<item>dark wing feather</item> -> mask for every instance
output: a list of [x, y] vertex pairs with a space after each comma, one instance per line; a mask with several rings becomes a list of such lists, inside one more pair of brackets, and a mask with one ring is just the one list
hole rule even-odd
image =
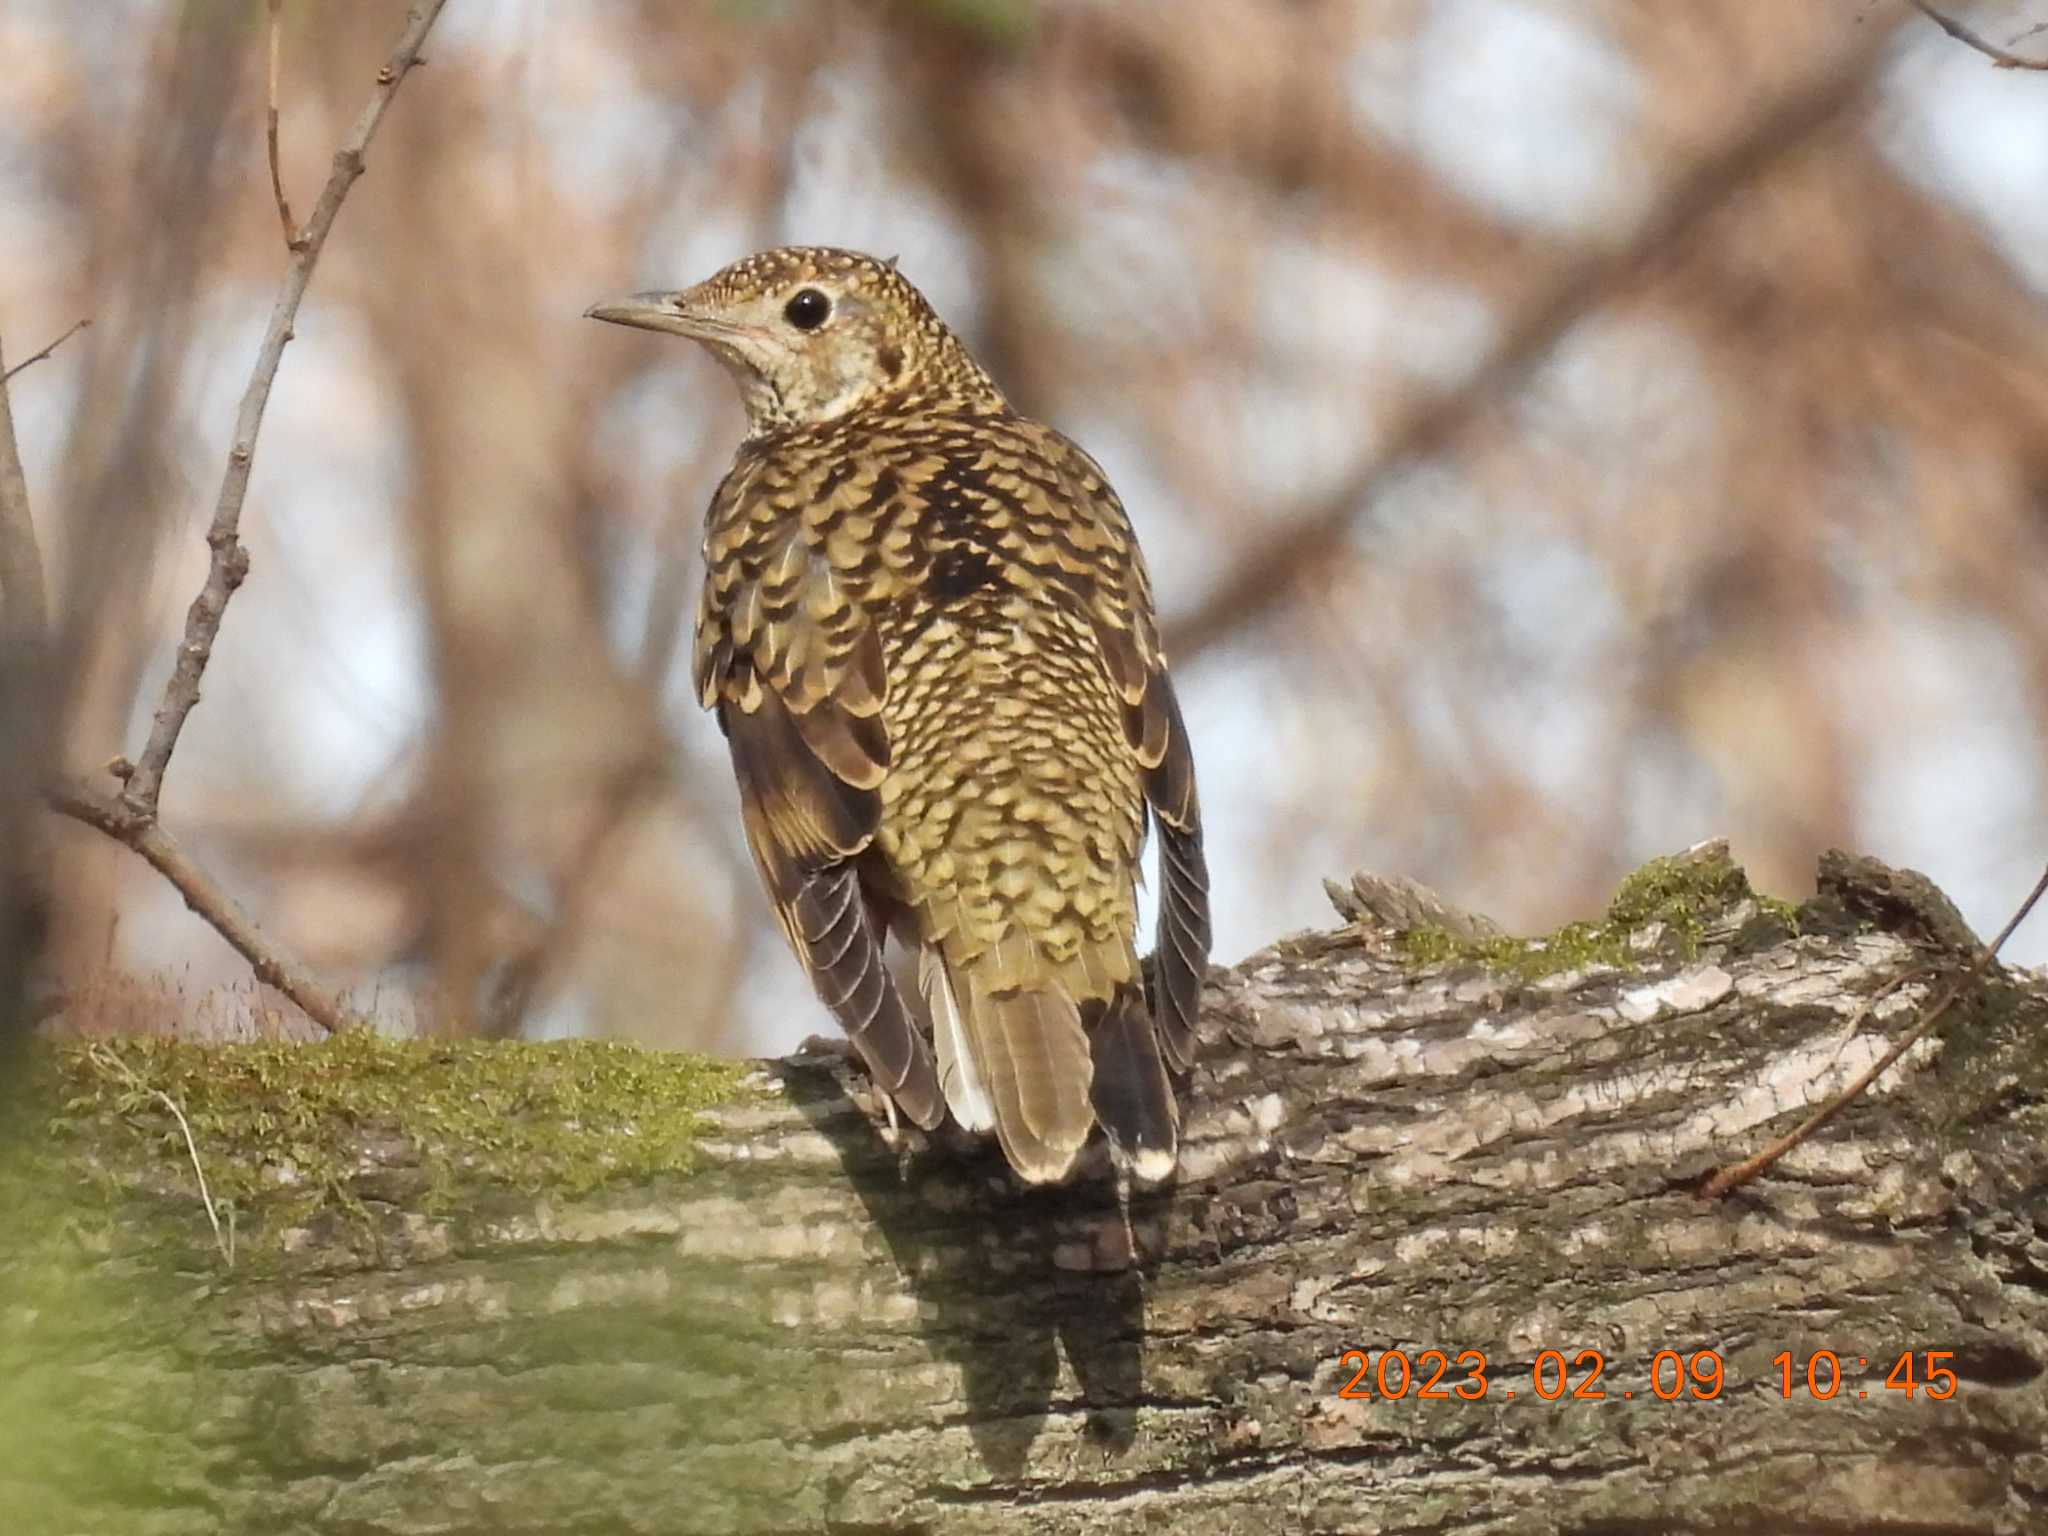
[[[787, 939], [816, 987], [882, 1086], [916, 1123], [932, 1128], [945, 1114], [931, 1054], [883, 960], [883, 934], [871, 918], [859, 871], [880, 819], [879, 787], [891, 758], [880, 709], [886, 685], [879, 645], [865, 617], [833, 589], [831, 574], [794, 533], [771, 548], [746, 540], [747, 524], [721, 520], [724, 490], [706, 533], [707, 579], [697, 632], [696, 679], [703, 701], [716, 710], [734, 762], [747, 841]], [[721, 527], [737, 531], [729, 548], [720, 544]]]
[[1162, 884], [1153, 963], [1154, 1011], [1168, 1055], [1177, 1069], [1186, 1071], [1193, 1063], [1196, 1022], [1212, 939], [1208, 877], [1189, 740], [1169, 679], [1163, 670], [1152, 678], [1145, 699], [1146, 729], [1137, 739], [1147, 741], [1158, 731], [1163, 747], [1156, 763], [1146, 762], [1146, 791], [1159, 836]]
[[840, 778], [811, 750], [796, 718], [772, 691], [760, 689], [751, 712], [728, 700], [720, 708], [737, 774], [746, 838], [786, 936], [823, 1000], [865, 1059], [876, 1080], [915, 1122], [930, 1129], [943, 1117], [944, 1107], [927, 1043], [912, 1021], [882, 954], [883, 934], [874, 927], [861, 886], [858, 858], [871, 840], [879, 811], [879, 793]]
[[1153, 1013], [1167, 1057], [1179, 1071], [1192, 1066], [1200, 996], [1212, 940], [1208, 880], [1192, 750], [1162, 652], [1149, 580], [1126, 514], [1098, 465], [1068, 440], [1058, 437], [1060, 465], [1070, 494], [1093, 501], [1110, 541], [1108, 579], [1096, 584], [1090, 610], [1106, 666], [1125, 703], [1125, 734], [1144, 772], [1146, 797], [1159, 832], [1162, 890], [1151, 975]]

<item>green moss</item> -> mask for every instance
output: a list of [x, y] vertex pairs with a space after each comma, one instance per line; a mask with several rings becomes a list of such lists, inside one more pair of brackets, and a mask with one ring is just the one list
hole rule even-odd
[[1029, 41], [1035, 31], [1038, 7], [1030, 0], [925, 0], [924, 8], [942, 22], [954, 25], [993, 45], [1015, 48]]
[[381, 1170], [365, 1149], [386, 1149], [391, 1164], [413, 1171], [406, 1204], [431, 1215], [479, 1188], [578, 1195], [608, 1180], [688, 1171], [703, 1127], [698, 1111], [733, 1097], [743, 1068], [737, 1064], [604, 1042], [515, 1043], [399, 1040], [353, 1031], [316, 1044], [207, 1045], [145, 1038], [53, 1043], [39, 1073], [56, 1098], [46, 1100], [51, 1148], [75, 1147], [109, 1179], [141, 1170], [184, 1185], [193, 1182], [190, 1152], [167, 1097], [187, 1118], [215, 1204], [233, 1208], [245, 1237], [253, 1216], [272, 1233], [327, 1211], [359, 1216]]
[[1705, 921], [1727, 911], [1752, 895], [1745, 873], [1724, 852], [1717, 856], [1695, 857], [1676, 856], [1652, 860], [1623, 881], [1607, 908], [1607, 927], [1631, 931], [1659, 921], [1680, 935], [1690, 954], [1696, 954]]
[[1628, 929], [1576, 921], [1547, 936], [1527, 938], [1504, 936], [1470, 940], [1439, 928], [1423, 928], [1403, 934], [1400, 941], [1405, 955], [1420, 966], [1467, 963], [1527, 980], [1594, 966], [1620, 966], [1629, 959]]
[[1801, 905], [1792, 901], [1751, 890], [1751, 897], [1762, 913], [1783, 924], [1795, 935], [1801, 932], [1800, 917]]
[[[1039, 7], [1035, 0], [920, 0], [914, 10], [938, 25], [959, 29], [973, 39], [997, 47], [1014, 49], [1029, 44], [1037, 29]], [[721, 0], [718, 9], [727, 15], [746, 21], [783, 20], [799, 8], [785, 0]]]
[[1687, 961], [1697, 958], [1709, 923], [1746, 901], [1787, 934], [1798, 932], [1796, 910], [1788, 903], [1755, 895], [1741, 869], [1720, 848], [1707, 852], [1654, 859], [1622, 881], [1600, 922], [1573, 921], [1548, 936], [1467, 938], [1433, 926], [1412, 930], [1399, 937], [1404, 954], [1417, 966], [1469, 963], [1526, 980], [1595, 967], [1621, 968], [1641, 960], [1644, 936], [1657, 927], [1657, 949]]
[[1405, 931], [1399, 935], [1399, 943], [1405, 956], [1417, 966], [1432, 966], [1459, 963], [1476, 963], [1495, 970], [1521, 971], [1532, 957], [1543, 953], [1546, 940], [1509, 937], [1467, 938], [1435, 925]]

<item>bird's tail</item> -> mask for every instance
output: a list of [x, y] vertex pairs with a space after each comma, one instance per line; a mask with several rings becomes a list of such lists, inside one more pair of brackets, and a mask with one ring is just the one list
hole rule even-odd
[[1118, 1161], [1140, 1180], [1157, 1184], [1171, 1176], [1177, 1163], [1179, 1124], [1178, 1102], [1162, 1055], [1159, 1034], [1142, 985], [1131, 981], [1120, 986], [1107, 1000], [1093, 1000], [1083, 1008], [1083, 1023], [1090, 1045], [1093, 1071], [1091, 1097], [1095, 1116], [1102, 1124]]
[[1171, 1174], [1177, 1155], [1178, 1111], [1143, 988], [1135, 979], [1108, 984], [1106, 996], [1074, 996], [1095, 989], [1070, 970], [1032, 977], [1003, 947], [961, 963], [950, 961], [933, 945], [922, 956], [921, 979], [931, 1010], [939, 1081], [954, 1118], [969, 1131], [994, 1130], [1009, 1162], [1028, 1182], [1056, 1182], [1070, 1171], [1097, 1120], [1103, 1125], [1118, 1161], [1140, 1179], [1156, 1182]]

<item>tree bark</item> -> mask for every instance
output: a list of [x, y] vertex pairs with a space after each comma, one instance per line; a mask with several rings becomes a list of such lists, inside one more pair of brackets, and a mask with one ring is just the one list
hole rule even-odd
[[1997, 968], [1874, 1090], [1754, 1184], [1712, 1205], [1695, 1193], [1715, 1167], [1753, 1151], [1872, 1062], [1975, 944], [1926, 881], [1841, 855], [1823, 862], [1819, 894], [1796, 913], [1756, 899], [1712, 845], [1625, 889], [1608, 921], [1521, 946], [1412, 889], [1362, 879], [1337, 895], [1347, 927], [1288, 941], [1212, 978], [1177, 1187], [1120, 1201], [1110, 1178], [1028, 1192], [985, 1149], [890, 1147], [867, 1089], [833, 1059], [761, 1063], [708, 1119], [693, 1172], [605, 1182], [585, 1193], [486, 1186], [429, 1215], [427, 1161], [396, 1126], [364, 1125], [349, 1209], [290, 1226], [250, 1211], [232, 1271], [217, 1254], [182, 1146], [140, 1160], [95, 1131], [62, 1139], [59, 1162], [120, 1219], [53, 1261], [49, 1242], [9, 1244], [0, 1277], [0, 1494], [33, 1531], [404, 1533], [595, 1532], [1588, 1532], [2017, 1533], [2048, 1531], [2048, 983]]

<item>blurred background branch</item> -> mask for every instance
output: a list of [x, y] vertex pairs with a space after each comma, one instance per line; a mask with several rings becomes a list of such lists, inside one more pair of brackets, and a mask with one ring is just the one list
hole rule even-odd
[[[41, 555], [32, 517], [7, 385], [25, 362], [0, 374], [0, 601], [10, 651], [17, 645], [39, 646], [47, 627], [47, 600]], [[55, 343], [27, 361], [48, 355]], [[4, 348], [0, 348], [0, 366], [4, 366]]]
[[[20, 1039], [34, 1018], [29, 980], [42, 944], [48, 893], [42, 865], [45, 857], [33, 791], [43, 769], [38, 726], [44, 714], [43, 651], [48, 622], [45, 580], [9, 396], [9, 381], [19, 369], [7, 369], [4, 345], [0, 345], [0, 1058]], [[10, 1064], [0, 1059], [0, 1072], [11, 1072]]]
[[1448, 394], [1424, 398], [1398, 416], [1374, 458], [1321, 505], [1295, 514], [1170, 632], [1169, 649], [1182, 660], [1238, 631], [1246, 622], [1293, 597], [1300, 576], [1326, 562], [1343, 534], [1415, 459], [1450, 450], [1458, 433], [1502, 393], [1524, 382], [1528, 371], [1594, 309], [1617, 296], [1646, 266], [1695, 232], [1701, 222], [1788, 155], [1795, 153], [1861, 97], [1883, 56], [1887, 28], [1864, 28], [1841, 56], [1760, 108], [1749, 108], [1727, 138], [1681, 172], [1631, 231], [1539, 280], [1494, 349], [1462, 384]]

